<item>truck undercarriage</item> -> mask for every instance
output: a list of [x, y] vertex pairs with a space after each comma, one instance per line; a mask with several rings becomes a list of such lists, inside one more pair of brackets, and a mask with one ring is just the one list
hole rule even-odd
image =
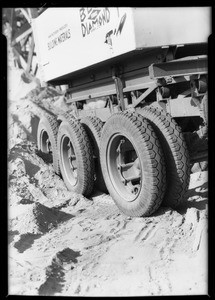
[[208, 98], [207, 94], [207, 42], [196, 42], [196, 43], [178, 44], [143, 48], [116, 56], [96, 63], [85, 68], [51, 78], [47, 81], [54, 85], [68, 85], [64, 98], [70, 108], [66, 114], [55, 116], [47, 115], [41, 119], [38, 129], [38, 147], [41, 151], [52, 153], [55, 171], [63, 177], [65, 183], [69, 190], [88, 196], [92, 193], [94, 185], [110, 194], [121, 211], [130, 216], [150, 216], [162, 204], [176, 208], [183, 202], [189, 183], [190, 172], [193, 165], [199, 163], [204, 169], [207, 165]]

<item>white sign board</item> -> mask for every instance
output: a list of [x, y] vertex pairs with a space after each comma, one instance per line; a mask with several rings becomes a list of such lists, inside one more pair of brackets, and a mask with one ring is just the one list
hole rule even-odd
[[34, 29], [36, 36], [37, 51], [40, 53], [40, 62], [44, 69], [45, 79], [50, 80], [69, 73], [86, 67], [124, 53], [131, 51], [135, 49], [135, 41], [132, 26], [133, 28], [132, 10], [128, 8], [49, 8], [35, 20]]
[[134, 50], [173, 45], [195, 43], [206, 43], [211, 30], [210, 27], [211, 21], [210, 8], [206, 7], [141, 8], [109, 8], [105, 7], [99, 8], [49, 8], [37, 18], [33, 21], [33, 27], [36, 44], [36, 50], [43, 69], [45, 80], [48, 81], [84, 68]]

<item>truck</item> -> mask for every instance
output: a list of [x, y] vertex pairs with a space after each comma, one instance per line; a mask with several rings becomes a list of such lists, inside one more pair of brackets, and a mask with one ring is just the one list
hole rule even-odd
[[197, 163], [203, 167], [207, 162], [208, 104], [208, 41], [211, 31], [211, 7], [68, 7], [58, 8], [46, 8], [38, 17], [32, 17], [32, 25], [37, 55], [44, 80], [47, 84], [66, 86], [64, 98], [69, 108], [66, 113], [57, 115], [46, 114], [40, 120], [37, 133], [38, 149], [43, 152], [52, 154], [55, 172], [61, 176], [69, 190], [89, 197], [95, 186], [112, 196], [115, 203], [124, 214], [133, 217], [147, 217], [154, 213], [161, 204], [175, 209], [184, 203], [190, 179], [191, 167]]

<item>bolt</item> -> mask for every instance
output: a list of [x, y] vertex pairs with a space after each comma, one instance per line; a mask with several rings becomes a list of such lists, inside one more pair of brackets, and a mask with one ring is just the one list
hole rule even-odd
[[137, 194], [138, 192], [138, 188], [136, 186], [134, 189], [134, 193]]

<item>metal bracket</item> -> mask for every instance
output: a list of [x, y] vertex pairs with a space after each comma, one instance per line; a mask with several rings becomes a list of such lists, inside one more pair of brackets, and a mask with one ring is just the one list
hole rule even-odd
[[184, 75], [191, 76], [197, 74], [207, 74], [207, 59], [206, 55], [202, 55], [200, 56], [188, 57], [181, 59], [174, 60], [162, 63], [154, 64], [150, 65], [149, 68], [149, 72], [150, 78], [155, 79], [173, 77], [186, 76]]
[[132, 104], [132, 107], [135, 107], [143, 100], [153, 91], [158, 87], [158, 84], [156, 83], [152, 83], [150, 87], [144, 92], [143, 91], [143, 95], [142, 93], [141, 96], [134, 100]]
[[118, 103], [120, 106], [123, 112], [125, 109], [125, 104], [124, 100], [123, 87], [124, 87], [122, 79], [118, 75], [118, 71], [115, 67], [112, 72], [112, 78], [114, 79], [116, 90], [117, 97]]

